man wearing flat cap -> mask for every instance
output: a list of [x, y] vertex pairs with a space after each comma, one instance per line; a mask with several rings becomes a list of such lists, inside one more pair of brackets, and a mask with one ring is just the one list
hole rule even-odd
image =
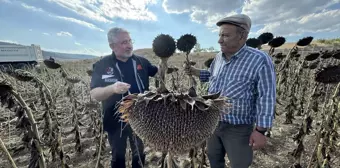
[[274, 115], [274, 109], [276, 97], [276, 78], [274, 68], [271, 57], [264, 52], [247, 46], [246, 41], [251, 28], [251, 20], [247, 15], [241, 14], [235, 15], [226, 17], [217, 22], [220, 29], [218, 42], [221, 46], [221, 50], [216, 56], [212, 62], [210, 68], [207, 70], [198, 69], [192, 66], [191, 67], [185, 66], [185, 71], [200, 78], [200, 82], [209, 82], [208, 92], [211, 94], [221, 91], [222, 95], [228, 97], [232, 107], [227, 109], [228, 113], [221, 113], [221, 120], [213, 135], [208, 140], [207, 150], [211, 168], [225, 168], [225, 154], [227, 154], [229, 160], [232, 168], [248, 168], [251, 164], [253, 160], [253, 150], [259, 149], [264, 147], [266, 143], [266, 138], [265, 133], [268, 128], [272, 127]]

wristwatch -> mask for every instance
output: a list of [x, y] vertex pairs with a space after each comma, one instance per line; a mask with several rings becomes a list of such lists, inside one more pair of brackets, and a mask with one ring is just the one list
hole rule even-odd
[[260, 133], [264, 135], [265, 135], [265, 134], [267, 131], [267, 129], [263, 130], [259, 130], [256, 126], [256, 129], [255, 130]]

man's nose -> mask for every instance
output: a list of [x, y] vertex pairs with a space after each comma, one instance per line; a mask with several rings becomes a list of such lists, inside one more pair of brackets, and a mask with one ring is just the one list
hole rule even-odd
[[130, 48], [133, 48], [133, 44], [131, 42], [127, 44], [129, 45], [126, 47]]
[[221, 38], [219, 38], [218, 41], [218, 43], [221, 43], [219, 44], [223, 43], [223, 39]]

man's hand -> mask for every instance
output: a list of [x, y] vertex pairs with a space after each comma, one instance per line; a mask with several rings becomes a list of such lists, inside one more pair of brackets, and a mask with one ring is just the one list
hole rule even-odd
[[254, 130], [251, 135], [249, 141], [249, 146], [252, 146], [253, 150], [255, 150], [263, 148], [266, 144], [267, 140], [266, 141], [266, 136], [255, 130]]
[[112, 85], [112, 90], [114, 94], [123, 94], [127, 92], [131, 86], [130, 84], [118, 81]]
[[200, 69], [198, 69], [192, 66], [190, 66], [186, 64], [183, 65], [183, 66], [185, 74], [188, 75], [193, 75], [198, 77], [200, 74]]

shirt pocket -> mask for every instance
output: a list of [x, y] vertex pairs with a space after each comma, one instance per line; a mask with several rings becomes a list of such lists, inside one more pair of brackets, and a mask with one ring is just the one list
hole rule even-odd
[[247, 96], [254, 87], [254, 83], [250, 77], [239, 75], [235, 75], [233, 79], [228, 80], [227, 86], [225, 87], [226, 91], [226, 94], [235, 99], [242, 99], [247, 97]]

